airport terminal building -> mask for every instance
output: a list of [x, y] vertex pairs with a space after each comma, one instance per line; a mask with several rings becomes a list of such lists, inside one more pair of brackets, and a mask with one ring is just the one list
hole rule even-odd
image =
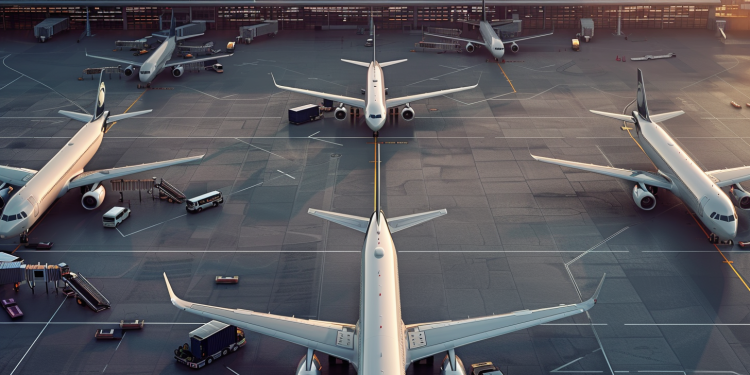
[[[180, 23], [192, 21], [207, 21], [207, 29], [232, 30], [266, 20], [278, 20], [280, 29], [308, 30], [346, 28], [367, 24], [371, 11], [378, 28], [407, 30], [425, 27], [454, 27], [459, 19], [479, 19], [481, 14], [480, 2], [473, 2], [469, 5], [458, 5], [461, 1], [387, 0], [372, 1], [358, 0], [343, 1], [337, 0], [303, 1], [285, 0], [262, 0], [253, 2], [226, 0], [195, 0], [183, 1], [161, 0], [132, 0], [125, 2], [78, 0], [1, 0], [0, 7], [3, 30], [28, 30], [47, 17], [70, 17], [72, 29], [85, 29], [87, 8], [92, 30], [103, 29], [124, 30], [158, 30], [160, 18], [167, 9], [175, 8]], [[580, 18], [593, 18], [596, 28], [616, 29], [619, 21], [623, 30], [635, 29], [690, 28], [714, 28], [717, 20], [726, 20], [726, 30], [750, 30], [747, 18], [750, 13], [750, 3], [743, 0], [557, 0], [543, 0], [535, 2], [513, 0], [509, 1], [488, 1], [489, 16], [493, 19], [523, 19], [523, 27], [530, 29], [571, 29], [579, 27]]]

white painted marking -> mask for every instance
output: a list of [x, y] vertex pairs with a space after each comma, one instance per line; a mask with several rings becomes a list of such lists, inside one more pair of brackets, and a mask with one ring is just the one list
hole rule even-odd
[[314, 137], [317, 134], [321, 132], [319, 131], [318, 131], [309, 136], [308, 137], [308, 138], [319, 141], [336, 145], [341, 146], [343, 146], [343, 144], [337, 143]]
[[127, 332], [124, 332], [122, 337], [115, 350], [116, 352], [118, 348], [119, 350], [119, 347], [124, 340], [125, 336], [126, 336]]
[[11, 84], [17, 81], [19, 79], [24, 77], [22, 76], [17, 77], [16, 79], [5, 85], [1, 88], [0, 89], [1, 90], [5, 88]]
[[277, 170], [278, 172], [283, 174], [284, 175], [293, 179], [297, 179], [292, 176], [280, 170]]
[[227, 366], [225, 366], [227, 369], [236, 375], [241, 375]]
[[178, 216], [164, 221], [150, 226], [131, 233], [126, 235], [123, 235], [123, 237], [127, 237], [132, 235], [163, 224], [170, 221], [186, 216], [187, 216], [187, 214], [183, 214], [183, 215]]
[[272, 152], [259, 147], [252, 144], [244, 141], [238, 138], [233, 138], [235, 139], [250, 146], [268, 153], [286, 160], [290, 160]]
[[11, 372], [10, 375], [13, 375], [16, 370], [22, 362], [29, 352], [34, 345], [50, 323], [54, 318], [57, 313], [68, 298], [68, 296], [66, 296], [66, 297], [58, 307], [56, 311], [45, 325], [31, 345], [27, 350], [21, 359]]
[[25, 77], [34, 81], [56, 93], [80, 109], [87, 114], [91, 114], [79, 105], [62, 94], [51, 87], [47, 85], [42, 82], [35, 79], [8, 66], [4, 61], [11, 55], [8, 55], [3, 58], [2, 62], [5, 67]]

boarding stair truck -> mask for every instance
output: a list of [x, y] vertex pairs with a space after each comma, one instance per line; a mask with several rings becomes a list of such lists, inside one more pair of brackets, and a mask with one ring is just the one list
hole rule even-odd
[[244, 331], [236, 326], [230, 325], [214, 320], [213, 320], [190, 332], [190, 346], [186, 343], [174, 350], [176, 361], [185, 365], [191, 368], [197, 369], [211, 364], [214, 360], [227, 355], [231, 352], [235, 352], [246, 343]]
[[319, 105], [309, 104], [298, 107], [290, 109], [288, 111], [289, 122], [296, 125], [300, 125], [309, 122], [315, 121], [321, 119], [323, 116]]
[[157, 187], [159, 191], [159, 198], [164, 199], [171, 203], [177, 203], [181, 204], [186, 198], [183, 192], [182, 192], [171, 184], [166, 181], [162, 178], [160, 183], [156, 184], [155, 187]]
[[580, 18], [581, 29], [581, 33], [577, 35], [579, 39], [583, 39], [586, 42], [590, 42], [594, 35], [594, 22], [592, 18]]
[[42, 43], [47, 41], [45, 40], [51, 39], [53, 35], [55, 35], [63, 31], [70, 29], [70, 20], [67, 18], [48, 18], [43, 21], [35, 26], [34, 27], [34, 36]]
[[69, 296], [74, 295], [76, 298], [76, 302], [80, 305], [86, 305], [97, 313], [111, 307], [110, 302], [102, 295], [100, 291], [91, 284], [83, 275], [70, 272], [69, 267], [66, 266], [61, 269], [63, 279], [69, 289], [63, 291]]
[[278, 20], [267, 20], [263, 22], [264, 23], [248, 26], [240, 27], [239, 32], [240, 41], [246, 44], [250, 44], [255, 38], [262, 35], [266, 35], [271, 38], [275, 37], [278, 32]]

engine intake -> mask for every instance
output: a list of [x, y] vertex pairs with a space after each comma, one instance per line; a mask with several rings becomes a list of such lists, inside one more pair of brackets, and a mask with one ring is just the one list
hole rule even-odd
[[297, 370], [295, 373], [297, 375], [322, 375], [322, 366], [316, 355], [312, 355], [312, 362], [309, 369], [307, 369], [307, 355], [303, 356], [298, 365]]
[[520, 48], [519, 44], [518, 46], [515, 42], [511, 44], [510, 48], [513, 53], [515, 53], [519, 52]]
[[10, 197], [10, 193], [13, 191], [12, 187], [8, 187], [1, 190], [0, 191], [0, 210], [4, 208]]
[[103, 185], [99, 185], [96, 189], [86, 192], [83, 196], [81, 202], [84, 208], [88, 210], [93, 210], [97, 208], [102, 204], [105, 197], [106, 193], [105, 189]]
[[449, 355], [446, 355], [442, 362], [440, 370], [440, 375], [465, 375], [467, 374], [465, 370], [464, 366], [462, 362], [458, 356], [455, 356], [456, 362], [456, 369], [452, 368], [450, 362]]
[[134, 68], [131, 64], [124, 69], [124, 74], [129, 77], [130, 76], [134, 73]]
[[741, 209], [747, 210], [750, 209], [750, 193], [748, 192], [738, 183], [731, 186], [730, 191], [737, 201], [738, 205]]
[[469, 53], [473, 53], [476, 49], [476, 47], [471, 43], [467, 43], [465, 47], [465, 50]]
[[415, 113], [413, 109], [407, 104], [402, 110], [401, 112], [401, 116], [404, 120], [409, 121], [413, 120], [414, 118]]
[[172, 69], [172, 75], [176, 78], [180, 77], [182, 76], [184, 72], [184, 68], [182, 65], [178, 65]]
[[345, 120], [347, 116], [347, 112], [345, 107], [341, 106], [336, 108], [334, 113], [334, 117], [338, 120]]
[[651, 210], [655, 207], [656, 203], [655, 197], [652, 193], [648, 191], [643, 189], [639, 184], [636, 184], [633, 189], [632, 195], [635, 202], [638, 207], [642, 209], [647, 211]]

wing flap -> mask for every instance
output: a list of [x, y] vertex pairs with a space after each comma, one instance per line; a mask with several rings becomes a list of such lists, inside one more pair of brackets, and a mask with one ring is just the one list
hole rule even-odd
[[486, 46], [486, 44], [484, 41], [459, 37], [440, 34], [437, 34], [425, 32], [424, 35], [425, 35], [442, 38], [447, 39], [456, 40], [479, 45]]
[[523, 310], [505, 314], [463, 320], [411, 325], [406, 327], [409, 344], [407, 363], [458, 347], [483, 340], [579, 314], [591, 309], [596, 303], [606, 276], [606, 273], [602, 278], [593, 296], [587, 300], [576, 304], [562, 305], [554, 307], [535, 310]]
[[339, 102], [348, 105], [360, 108], [364, 108], [365, 104], [364, 100], [345, 96], [336, 95], [308, 90], [278, 85], [275, 80], [275, 79], [272, 73], [271, 75], [274, 83], [277, 88], [284, 90], [303, 94], [330, 100]]
[[722, 187], [730, 186], [730, 185], [742, 182], [750, 179], [750, 166], [744, 166], [740, 167], [728, 169], [716, 170], [705, 172], [709, 177], [713, 178], [717, 186]]
[[415, 226], [436, 218], [447, 214], [447, 209], [442, 209], [438, 210], [392, 218], [387, 220], [391, 233], [393, 233]]
[[20, 186], [24, 186], [38, 171], [30, 169], [22, 168], [17, 168], [6, 166], [0, 166], [0, 181], [7, 183], [11, 185]]
[[229, 55], [213, 56], [196, 59], [191, 59], [186, 62], [187, 61], [181, 61], [173, 62], [165, 64], [165, 68], [170, 67], [172, 67], [188, 63], [197, 63], [201, 62], [214, 60], [233, 56], [233, 54], [227, 54]]
[[106, 180], [113, 179], [128, 175], [142, 172], [195, 161], [202, 159], [204, 155], [196, 156], [157, 162], [138, 165], [92, 171], [86, 172], [79, 175], [72, 179], [69, 184], [69, 189], [94, 184]]
[[357, 216], [338, 213], [314, 209], [308, 209], [308, 214], [318, 217], [364, 233], [366, 232], [369, 225], [370, 220], [366, 218]]
[[672, 188], [672, 184], [663, 177], [648, 172], [642, 171], [630, 170], [611, 167], [601, 166], [586, 163], [574, 162], [531, 155], [534, 159], [538, 161], [572, 168], [600, 174], [654, 186], [669, 190]]
[[255, 312], [241, 309], [231, 309], [194, 303], [182, 300], [175, 295], [165, 272], [164, 277], [172, 304], [179, 309], [194, 314], [237, 326], [244, 329], [296, 344], [356, 363], [357, 358], [353, 346], [353, 340], [350, 341], [351, 345], [339, 341], [340, 333], [348, 334], [354, 332], [355, 327], [351, 325], [320, 321], [302, 319]]
[[446, 95], [457, 92], [469, 90], [477, 87], [479, 84], [474, 84], [476, 85], [438, 91], [434, 92], [426, 93], [402, 97], [391, 99], [386, 99], [386, 107], [390, 108], [395, 107], [416, 101]]

